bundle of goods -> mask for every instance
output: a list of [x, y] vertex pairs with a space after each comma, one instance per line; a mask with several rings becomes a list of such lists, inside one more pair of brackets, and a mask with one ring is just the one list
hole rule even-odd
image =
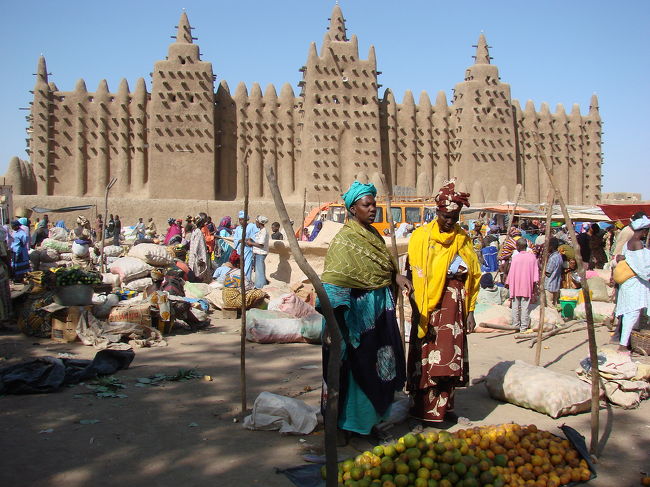
[[[583, 454], [571, 442], [547, 431], [539, 431], [535, 425], [522, 426], [513, 423], [494, 426], [485, 426], [459, 430], [453, 433], [445, 431], [414, 434], [408, 433], [396, 442], [375, 448], [338, 464], [338, 485], [413, 487], [489, 486], [497, 487], [522, 485], [557, 487], [575, 482], [586, 482], [595, 476]], [[576, 432], [568, 428], [566, 434], [573, 439]], [[325, 479], [325, 466], [320, 472]]]
[[137, 258], [152, 266], [161, 267], [167, 266], [173, 264], [175, 258], [168, 251], [166, 247], [150, 243], [140, 243], [131, 247], [128, 253], [128, 256]]
[[492, 367], [486, 376], [476, 379], [473, 383], [485, 382], [489, 395], [493, 398], [537, 411], [555, 418], [565, 415], [574, 414], [590, 410], [591, 392], [591, 386], [574, 377], [560, 374], [542, 367], [528, 364], [522, 361], [502, 361]]
[[120, 257], [110, 265], [109, 270], [110, 272], [119, 276], [122, 283], [123, 284], [142, 278], [148, 277], [153, 268], [148, 264], [139, 258], [127, 256], [128, 257]]
[[246, 316], [246, 339], [251, 342], [264, 343], [296, 343], [300, 342], [319, 343], [321, 335], [323, 318], [317, 313], [304, 316], [299, 318], [284, 312], [271, 310], [264, 310], [255, 308], [247, 311]]

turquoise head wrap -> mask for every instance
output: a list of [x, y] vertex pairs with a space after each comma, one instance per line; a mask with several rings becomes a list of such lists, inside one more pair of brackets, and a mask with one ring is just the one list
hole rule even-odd
[[28, 219], [24, 217], [22, 217], [18, 219], [18, 220], [20, 224], [26, 226], [28, 223]]
[[376, 187], [372, 184], [364, 184], [359, 182], [355, 180], [352, 184], [347, 192], [342, 195], [346, 208], [349, 210], [352, 205], [357, 201], [363, 197], [369, 195], [376, 196], [377, 192]]

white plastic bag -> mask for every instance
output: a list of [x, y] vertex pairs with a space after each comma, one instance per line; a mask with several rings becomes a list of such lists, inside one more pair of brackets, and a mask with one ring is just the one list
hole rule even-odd
[[256, 399], [253, 406], [252, 414], [244, 418], [243, 425], [246, 429], [257, 430], [278, 430], [282, 434], [310, 434], [317, 425], [317, 414], [318, 408], [310, 406], [300, 400], [278, 395], [268, 392], [262, 392]]
[[560, 374], [547, 369], [517, 360], [501, 362], [492, 367], [484, 378], [490, 396], [496, 399], [534, 410], [555, 418], [566, 415], [579, 413], [590, 410], [591, 392], [591, 386], [575, 377]]

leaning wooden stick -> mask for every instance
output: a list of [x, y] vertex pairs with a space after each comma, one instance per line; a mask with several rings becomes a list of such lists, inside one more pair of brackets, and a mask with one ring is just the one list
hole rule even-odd
[[[386, 211], [389, 224], [391, 239], [392, 253], [399, 270], [399, 255], [396, 241], [395, 228], [391, 205], [392, 201], [392, 189], [387, 184], [385, 176], [383, 174], [379, 176], [382, 184], [386, 190]], [[403, 295], [400, 289], [398, 289], [397, 294], [398, 308], [399, 324], [401, 335], [402, 345], [406, 351], [405, 333], [404, 302]]]
[[245, 262], [245, 251], [248, 220], [249, 192], [249, 172], [248, 161], [249, 151], [246, 156], [243, 163], [244, 179], [244, 222], [242, 226], [242, 233], [239, 250], [240, 254], [240, 290], [242, 302], [241, 309], [240, 344], [240, 388], [241, 410], [242, 418], [246, 413], [247, 409], [246, 386], [246, 359], [245, 355], [246, 349], [246, 285]]
[[549, 254], [551, 222], [554, 199], [554, 190], [550, 189], [549, 188], [547, 200], [546, 222], [545, 231], [545, 238], [542, 256], [541, 267], [541, 272], [539, 288], [540, 304], [540, 311], [538, 327], [538, 344], [535, 355], [535, 365], [539, 367], [541, 356], [541, 340], [544, 329], [545, 308], [547, 304], [545, 290], [546, 270]]
[[562, 210], [567, 227], [570, 235], [573, 248], [576, 249], [575, 256], [584, 297], [585, 311], [587, 322], [587, 329], [592, 376], [591, 380], [592, 384], [591, 411], [591, 427], [590, 450], [591, 454], [596, 454], [599, 440], [599, 382], [600, 378], [598, 366], [597, 347], [595, 336], [594, 324], [590, 293], [585, 270], [581, 256], [573, 223], [553, 175], [549, 164], [544, 153], [540, 148], [539, 144], [538, 135], [534, 132], [535, 145], [541, 161], [545, 169]]
[[514, 215], [516, 211], [520, 198], [523, 192], [523, 188], [521, 184], [517, 184], [515, 191], [515, 204], [512, 210], [508, 212], [508, 224], [506, 232], [506, 239], [509, 235], [514, 222]]
[[108, 200], [109, 192], [118, 179], [112, 178], [105, 190], [105, 204], [104, 221], [103, 226], [101, 229], [102, 233], [101, 238], [100, 266], [100, 272], [104, 273], [105, 269], [105, 253], [104, 255], [105, 239], [108, 216]]
[[277, 183], [274, 168], [268, 162], [264, 166], [266, 175], [279, 217], [286, 234], [293, 257], [300, 268], [313, 285], [320, 301], [320, 305], [326, 320], [325, 333], [323, 340], [329, 342], [329, 358], [327, 366], [327, 398], [325, 412], [325, 444], [326, 466], [326, 487], [336, 487], [338, 483], [336, 435], [338, 419], [339, 383], [341, 342], [340, 330], [331, 304], [319, 277], [306, 260], [301, 251], [291, 225], [289, 217]]

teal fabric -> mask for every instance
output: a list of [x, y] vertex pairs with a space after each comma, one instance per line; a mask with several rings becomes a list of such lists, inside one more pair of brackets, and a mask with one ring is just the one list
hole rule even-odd
[[[404, 382], [404, 354], [395, 315], [395, 303], [389, 287], [372, 290], [364, 290], [352, 289], [324, 283], [324, 287], [333, 308], [343, 313], [343, 322], [339, 324], [342, 333], [341, 352], [341, 398], [338, 424], [339, 428], [365, 435], [369, 434], [373, 427], [389, 415], [394, 392], [402, 389]], [[323, 334], [325, 331], [325, 320], [323, 320]], [[326, 367], [326, 358], [322, 366]]]
[[364, 435], [370, 434], [373, 426], [381, 422], [390, 415], [390, 406], [383, 416], [377, 413], [372, 403], [354, 379], [350, 371], [348, 377], [349, 382], [348, 389], [343, 408], [339, 413], [338, 427], [342, 429], [355, 432]]
[[342, 195], [346, 208], [348, 209], [358, 200], [364, 196], [369, 195], [376, 196], [377, 192], [376, 187], [372, 184], [364, 184], [359, 182], [355, 180], [350, 187], [347, 192]]

